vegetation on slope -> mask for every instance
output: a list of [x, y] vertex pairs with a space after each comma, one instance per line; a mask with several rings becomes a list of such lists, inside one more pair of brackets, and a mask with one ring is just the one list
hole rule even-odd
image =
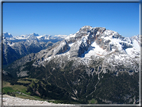
[[[20, 77], [15, 80], [13, 79], [15, 81], [14, 85], [19, 85], [25, 86], [27, 87], [25, 92], [32, 96], [37, 96], [43, 99], [53, 100], [53, 99], [60, 102], [69, 103], [80, 103], [84, 104], [93, 103], [101, 104], [106, 103], [104, 104], [111, 103], [115, 103], [124, 104], [122, 103], [130, 104], [134, 102], [134, 100], [138, 100], [139, 92], [138, 88], [139, 90], [138, 81], [139, 81], [138, 76], [139, 78], [138, 73], [136, 73], [132, 75], [130, 75], [126, 72], [121, 73], [117, 76], [109, 71], [107, 72], [109, 73], [100, 73], [99, 75], [94, 73], [93, 75], [88, 75], [85, 70], [85, 66], [81, 65], [76, 69], [72, 69], [73, 60], [67, 63], [66, 64], [64, 68], [57, 67], [58, 65], [52, 61], [49, 63], [44, 68], [43, 66], [39, 67], [34, 67], [32, 66], [32, 62], [29, 62], [23, 66], [27, 66], [23, 69], [29, 71], [28, 76], [22, 78]], [[8, 92], [9, 89], [6, 87], [4, 88], [4, 92]]]

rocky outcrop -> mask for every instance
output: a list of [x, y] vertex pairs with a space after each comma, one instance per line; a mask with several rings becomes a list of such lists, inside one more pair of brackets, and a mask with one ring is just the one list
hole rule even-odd
[[56, 49], [54, 49], [54, 55], [61, 54], [67, 52], [69, 49], [69, 47], [66, 41], [62, 41], [59, 45], [59, 47], [58, 45]]

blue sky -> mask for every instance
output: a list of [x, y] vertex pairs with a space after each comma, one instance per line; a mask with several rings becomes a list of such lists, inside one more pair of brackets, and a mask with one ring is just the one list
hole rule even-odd
[[139, 3], [3, 3], [3, 32], [8, 32], [12, 34], [14, 36], [16, 36], [24, 34], [37, 33], [41, 35], [46, 34], [53, 35], [57, 35], [59, 34], [64, 35], [68, 35], [74, 33], [75, 33], [82, 27], [86, 25], [89, 25], [93, 27], [104, 27], [107, 29], [113, 30], [125, 37], [129, 37], [140, 34], [139, 33]]

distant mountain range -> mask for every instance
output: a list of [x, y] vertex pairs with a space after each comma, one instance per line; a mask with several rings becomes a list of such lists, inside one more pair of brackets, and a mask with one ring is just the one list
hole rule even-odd
[[3, 33], [3, 63], [4, 67], [10, 64], [14, 61], [22, 57], [31, 53], [36, 53], [43, 49], [47, 49], [46, 48], [53, 45], [53, 43], [55, 43], [64, 39], [65, 35], [61, 36], [63, 35], [49, 36], [51, 35], [42, 35], [38, 36], [40, 35], [34, 33], [27, 35], [23, 35], [15, 37], [11, 36], [13, 35], [9, 33]]
[[[140, 50], [141, 47], [140, 42], [139, 35], [131, 37], [123, 37], [117, 32], [100, 27], [83, 26], [79, 31], [66, 37], [63, 36], [63, 40], [56, 43], [49, 47], [40, 51], [37, 53], [33, 53], [23, 57], [20, 59], [15, 61], [9, 66], [5, 68], [3, 72], [8, 73], [14, 78], [35, 78], [39, 80], [39, 81], [29, 85], [27, 89], [32, 94], [39, 96], [43, 98], [48, 98], [72, 102], [88, 104], [88, 103], [109, 104], [139, 104], [139, 72]], [[40, 36], [34, 34], [28, 38], [24, 46], [29, 45], [29, 47], [35, 45], [40, 48], [39, 40]], [[9, 47], [15, 45], [9, 43], [5, 41], [4, 44], [10, 44]], [[4, 47], [5, 53], [7, 53], [6, 49], [10, 49]], [[46, 37], [50, 39], [50, 36]], [[12, 50], [11, 53], [15, 53]], [[45, 36], [43, 36], [45, 41]]]
[[36, 37], [38, 41], [39, 40], [40, 42], [44, 42], [47, 41], [45, 42], [49, 41], [56, 42], [62, 40], [66, 37], [68, 36], [66, 35], [41, 35], [34, 33], [27, 35], [13, 36], [11, 36], [13, 35], [7, 32], [5, 32], [4, 34], [3, 32], [3, 37], [7, 38], [6, 39], [14, 42], [19, 41], [24, 41], [32, 37], [33, 35], [35, 39]]

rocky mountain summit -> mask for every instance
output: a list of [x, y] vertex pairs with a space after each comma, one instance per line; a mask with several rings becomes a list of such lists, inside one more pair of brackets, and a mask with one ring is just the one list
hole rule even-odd
[[[37, 66], [41, 64], [46, 64], [52, 60], [56, 59], [56, 63], [60, 58], [60, 67], [62, 67], [62, 63], [63, 63], [69, 60], [75, 60], [77, 65], [81, 63], [88, 66], [92, 64], [97, 58], [102, 59], [102, 67], [103, 72], [107, 71], [104, 69], [109, 69], [114, 71], [122, 71], [123, 67], [132, 73], [134, 72], [138, 72], [139, 69], [138, 64], [139, 66], [140, 46], [138, 36], [133, 37], [131, 38], [127, 38], [123, 37], [116, 32], [110, 30], [106, 30], [105, 28], [96, 27], [98, 28], [93, 28], [89, 26], [84, 26], [75, 34], [68, 37], [58, 45], [54, 47], [48, 52], [46, 54], [44, 57], [39, 57], [45, 60], [41, 61], [36, 61], [32, 64], [35, 66]], [[125, 66], [120, 68], [122, 69], [117, 69], [121, 67], [119, 66]]]
[[56, 43], [50, 47], [39, 52], [34, 54], [30, 54], [16, 61], [6, 68], [3, 72], [8, 72], [15, 78], [25, 78], [23, 77], [30, 78], [35, 78], [39, 80], [39, 82], [34, 82], [28, 86], [27, 91], [28, 91], [35, 95], [45, 98], [59, 99], [64, 101], [68, 100], [70, 102], [74, 101], [78, 103], [90, 103], [94, 100], [94, 103], [107, 103], [132, 104], [139, 103], [139, 69], [140, 49], [140, 45], [139, 36], [135, 36], [130, 38], [121, 36], [120, 34], [114, 31], [108, 30], [105, 28], [99, 27], [83, 26], [77, 33], [69, 35], [62, 41]]
[[13, 38], [12, 34], [11, 34], [7, 32], [5, 32], [4, 34], [3, 32], [3, 37], [8, 38], [6, 39], [11, 40]]

